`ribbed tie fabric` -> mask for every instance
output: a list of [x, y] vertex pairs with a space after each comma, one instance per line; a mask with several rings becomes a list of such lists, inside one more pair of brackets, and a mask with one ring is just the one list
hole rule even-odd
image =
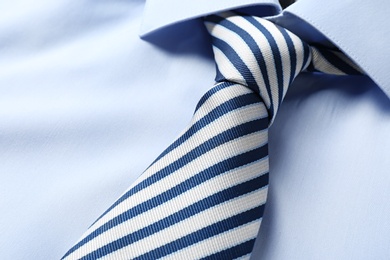
[[341, 52], [324, 50], [310, 47], [289, 31], [260, 18], [230, 12], [206, 17], [205, 24], [211, 36], [217, 68], [217, 83], [200, 99], [189, 128], [159, 156], [130, 188], [94, 223], [77, 243], [65, 254], [64, 259], [156, 259], [160, 258], [175, 259], [224, 259], [249, 258], [261, 223], [267, 196], [269, 167], [268, 160], [268, 128], [272, 123], [290, 84], [301, 71], [307, 69], [336, 74], [361, 74], [360, 70]]

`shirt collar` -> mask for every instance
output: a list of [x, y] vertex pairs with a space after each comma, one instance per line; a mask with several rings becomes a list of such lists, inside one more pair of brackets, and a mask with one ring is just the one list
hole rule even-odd
[[[286, 27], [303, 38], [307, 37], [309, 41], [313, 41], [326, 43], [327, 39], [337, 46], [361, 67], [385, 93], [390, 99], [390, 48], [388, 47], [390, 43], [390, 28], [388, 25], [388, 10], [390, 10], [390, 1], [373, 0], [371, 1], [356, 1], [352, 3], [349, 1], [331, 0], [327, 0], [325, 4], [319, 5], [319, 1], [311, 0], [300, 0], [285, 10], [282, 16], [274, 20], [278, 23]], [[296, 19], [295, 23], [290, 21], [295, 17], [300, 19]], [[300, 22], [300, 26], [296, 25]], [[310, 27], [315, 30], [310, 30]]]
[[[311, 41], [324, 43], [330, 41], [337, 46], [352, 59], [372, 78], [388, 97], [390, 97], [390, 50], [388, 46], [390, 42], [390, 28], [387, 24], [387, 12], [390, 8], [390, 1], [373, 0], [369, 1], [360, 1], [352, 3], [338, 0], [327, 0], [326, 4], [319, 5], [319, 0], [299, 0], [284, 11], [282, 15], [273, 20], [282, 25], [298, 35]], [[140, 32], [141, 37], [147, 36], [164, 28], [171, 27], [176, 24], [209, 14], [232, 9], [245, 9], [246, 13], [263, 16], [280, 14], [281, 8], [277, 0], [204, 0], [190, 1], [168, 0], [147, 0]]]
[[240, 9], [244, 8], [247, 13], [264, 16], [267, 15], [274, 15], [280, 12], [281, 10], [278, 0], [198, 0], [194, 1], [170, 0], [147, 0], [145, 6], [143, 17], [143, 19], [140, 30], [140, 36], [143, 37], [161, 29], [184, 21], [214, 13], [220, 12], [225, 10]]

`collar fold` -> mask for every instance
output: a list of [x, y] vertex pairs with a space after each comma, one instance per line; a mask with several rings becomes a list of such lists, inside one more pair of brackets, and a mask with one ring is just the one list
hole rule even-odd
[[192, 19], [227, 10], [238, 9], [246, 8], [244, 10], [251, 14], [264, 16], [275, 15], [281, 11], [281, 9], [278, 0], [202, 0], [190, 1], [168, 0], [160, 1], [162, 0], [147, 0], [145, 6], [143, 17], [143, 19], [140, 30], [140, 36], [143, 37], [161, 29], [182, 22]]
[[320, 41], [325, 41], [318, 32], [322, 34], [345, 53], [361, 67], [386, 94], [390, 99], [390, 50], [389, 46], [390, 42], [390, 28], [388, 25], [388, 10], [390, 10], [390, 1], [383, 1], [379, 0], [365, 1], [361, 0], [353, 1], [327, 0], [325, 4], [315, 0], [300, 0], [285, 10], [283, 17], [277, 19], [279, 23], [283, 23], [289, 27], [295, 34], [293, 22], [289, 24], [282, 20], [297, 16], [318, 31], [309, 33], [313, 33], [312, 37], [318, 37]]

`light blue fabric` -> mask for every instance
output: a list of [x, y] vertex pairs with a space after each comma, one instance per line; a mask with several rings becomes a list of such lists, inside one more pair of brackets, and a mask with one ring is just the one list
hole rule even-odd
[[171, 0], [159, 1], [161, 0], [147, 0], [145, 7], [143, 21], [140, 30], [140, 35], [144, 36], [162, 28], [184, 21], [214, 13], [220, 12], [225, 10], [240, 9], [244, 8], [254, 14], [265, 14], [270, 15], [279, 13], [282, 10], [277, 0], [247, 0], [243, 1], [231, 0], [219, 0], [215, 1], [203, 0], [199, 0], [195, 2]]
[[[148, 2], [143, 17], [144, 1], [33, 1], [20, 0], [0, 2], [0, 211], [0, 259], [59, 259], [88, 227], [132, 182], [185, 127], [199, 98], [213, 83], [215, 70], [208, 38], [203, 28], [194, 20], [178, 23], [204, 14], [232, 7], [245, 7], [255, 13], [265, 9], [249, 9], [256, 2], [250, 0], [209, 3], [168, 1], [164, 7], [156, 1]], [[390, 102], [382, 91], [367, 77], [335, 77], [306, 74], [299, 77], [291, 89], [270, 132], [270, 152], [271, 168], [269, 200], [253, 259], [390, 259], [390, 219], [390, 161], [387, 156], [390, 145]], [[313, 41], [326, 41], [324, 37], [312, 30], [311, 26], [317, 28], [358, 62], [385, 92], [389, 94], [389, 48], [379, 49], [390, 42], [385, 19], [390, 3], [383, 1], [328, 1], [326, 5], [318, 0], [301, 0], [288, 9], [289, 13], [273, 19], [293, 30], [300, 30]], [[278, 9], [275, 1], [258, 1], [268, 5], [265, 15], [273, 15]], [[139, 39], [140, 31], [146, 41]], [[333, 18], [325, 17], [330, 12]]]

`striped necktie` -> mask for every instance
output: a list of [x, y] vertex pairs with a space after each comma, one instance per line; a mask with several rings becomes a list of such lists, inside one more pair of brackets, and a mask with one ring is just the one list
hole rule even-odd
[[303, 69], [335, 74], [361, 74], [359, 68], [340, 52], [310, 47], [291, 32], [261, 18], [229, 12], [205, 17], [205, 24], [211, 36], [217, 68], [216, 84], [202, 97], [197, 106], [192, 120], [186, 131], [163, 152], [138, 179], [104, 214], [96, 220], [76, 244], [65, 254], [64, 259], [155, 259], [159, 258], [184, 259], [220, 259], [249, 258], [261, 224], [267, 196], [269, 167], [268, 158], [268, 128], [272, 123], [290, 84]]

